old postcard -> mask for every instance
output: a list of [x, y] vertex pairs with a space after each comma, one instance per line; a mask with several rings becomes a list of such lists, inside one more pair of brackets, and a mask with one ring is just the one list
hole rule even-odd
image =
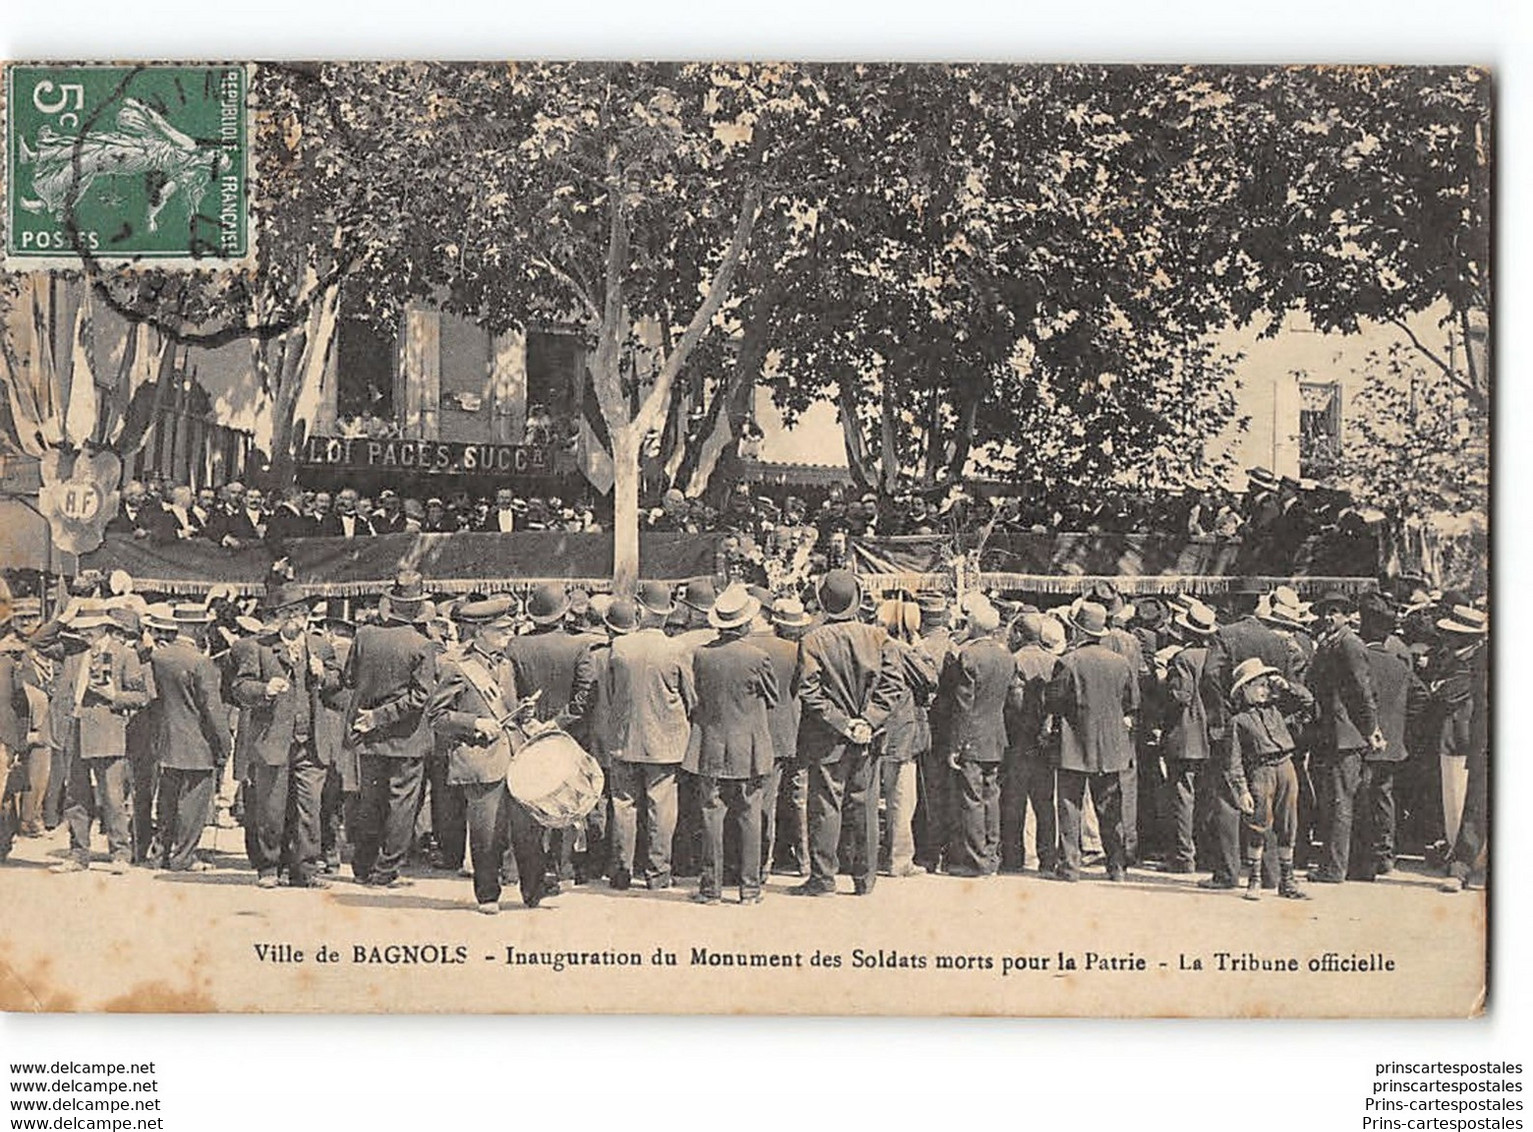
[[0, 1007], [12, 1011], [812, 1013], [1251, 1017], [1475, 1017], [1488, 1005], [1492, 75], [1475, 67], [713, 63], [261, 63], [218, 61], [6, 64], [0, 347]]

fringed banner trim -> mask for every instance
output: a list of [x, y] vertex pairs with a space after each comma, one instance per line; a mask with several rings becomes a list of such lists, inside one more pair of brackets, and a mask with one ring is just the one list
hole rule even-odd
[[1304, 596], [1336, 591], [1353, 595], [1376, 591], [1379, 583], [1374, 578], [1326, 576], [1250, 576], [1170, 575], [1054, 575], [980, 572], [978, 584], [987, 589], [1018, 590], [1044, 594], [1079, 595], [1098, 583], [1110, 584], [1120, 593], [1132, 595], [1182, 593], [1209, 595], [1268, 592], [1280, 585], [1290, 586]]

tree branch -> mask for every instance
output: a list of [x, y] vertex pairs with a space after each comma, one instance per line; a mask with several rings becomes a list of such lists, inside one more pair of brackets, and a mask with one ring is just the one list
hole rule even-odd
[[728, 246], [701, 305], [696, 310], [676, 346], [669, 354], [652, 389], [642, 402], [635, 419], [642, 430], [651, 427], [661, 410], [668, 402], [675, 378], [727, 297], [736, 271], [742, 260], [761, 206], [762, 188], [758, 179], [752, 176], [747, 183], [737, 221]]
[[593, 321], [601, 318], [601, 312], [585, 287], [569, 272], [559, 267], [543, 256], [533, 256], [532, 262], [552, 274], [569, 288]]

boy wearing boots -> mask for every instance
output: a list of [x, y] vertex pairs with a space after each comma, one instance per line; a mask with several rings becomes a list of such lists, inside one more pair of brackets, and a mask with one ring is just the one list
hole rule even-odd
[[1295, 746], [1283, 714], [1310, 710], [1314, 699], [1302, 685], [1286, 680], [1277, 669], [1263, 663], [1260, 658], [1251, 658], [1238, 665], [1232, 674], [1229, 766], [1227, 770], [1229, 785], [1243, 815], [1246, 882], [1245, 900], [1260, 900], [1263, 853], [1269, 831], [1275, 831], [1280, 870], [1278, 894], [1287, 899], [1307, 899], [1307, 895], [1297, 885], [1294, 873], [1294, 848], [1297, 829], [1298, 778], [1292, 759]]

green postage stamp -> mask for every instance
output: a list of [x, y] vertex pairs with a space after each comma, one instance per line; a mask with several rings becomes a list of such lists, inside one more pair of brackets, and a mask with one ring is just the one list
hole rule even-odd
[[250, 124], [247, 69], [238, 65], [125, 65], [10, 64], [6, 70], [5, 266], [20, 269], [98, 262], [198, 268], [239, 266], [252, 260], [253, 236], [250, 214]]

